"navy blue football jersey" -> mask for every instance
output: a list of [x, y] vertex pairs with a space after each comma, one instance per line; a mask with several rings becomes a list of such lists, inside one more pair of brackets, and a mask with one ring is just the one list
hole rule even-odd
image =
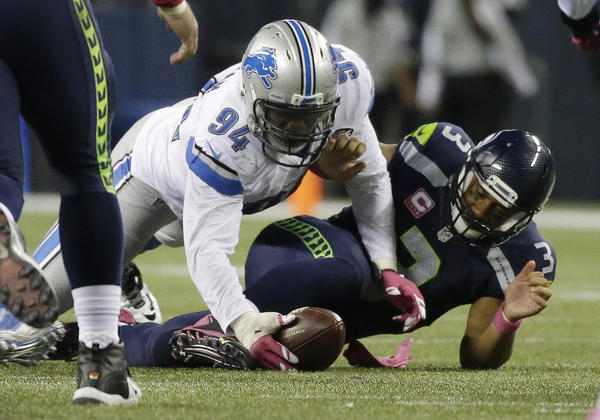
[[[426, 301], [427, 317], [419, 326], [430, 324], [447, 311], [459, 305], [472, 303], [481, 297], [487, 296], [503, 299], [506, 288], [529, 260], [536, 261], [536, 270], [543, 272], [547, 280], [553, 281], [556, 267], [556, 255], [551, 245], [539, 232], [534, 222], [530, 223], [521, 233], [504, 244], [491, 248], [478, 248], [450, 238], [450, 234], [445, 228], [450, 219], [449, 178], [460, 170], [474, 144], [467, 134], [459, 127], [453, 124], [441, 122], [423, 125], [400, 142], [388, 167], [391, 176], [395, 211], [395, 226], [397, 237], [397, 252], [399, 271], [418, 285]], [[357, 234], [351, 208], [346, 208], [339, 214], [329, 219], [333, 224]]]

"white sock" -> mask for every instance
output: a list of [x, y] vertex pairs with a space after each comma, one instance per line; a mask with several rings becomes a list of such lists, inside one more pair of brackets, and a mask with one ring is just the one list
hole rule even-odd
[[108, 347], [112, 343], [119, 342], [118, 329], [118, 318], [120, 310], [120, 301], [121, 287], [118, 285], [96, 285], [92, 286], [85, 286], [72, 290], [75, 314], [77, 318], [79, 330], [79, 341], [83, 342], [87, 347], [91, 348], [93, 344], [98, 344], [101, 349]]

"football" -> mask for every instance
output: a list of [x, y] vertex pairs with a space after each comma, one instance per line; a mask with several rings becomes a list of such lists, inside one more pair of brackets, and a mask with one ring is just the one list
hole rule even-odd
[[299, 358], [298, 369], [312, 371], [326, 369], [337, 359], [345, 343], [346, 332], [344, 323], [340, 316], [330, 310], [318, 307], [304, 307], [291, 311], [297, 317], [291, 324], [283, 327], [273, 338], [286, 347]]

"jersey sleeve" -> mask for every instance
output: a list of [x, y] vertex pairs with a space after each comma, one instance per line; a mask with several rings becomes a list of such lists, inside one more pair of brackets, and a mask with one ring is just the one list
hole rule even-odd
[[336, 128], [350, 130], [351, 134], [366, 145], [366, 152], [358, 159], [367, 163], [367, 166], [352, 179], [344, 183], [352, 202], [352, 207], [361, 239], [371, 259], [381, 269], [396, 269], [396, 251], [393, 201], [390, 180], [385, 159], [379, 146], [377, 136], [370, 122], [368, 115], [373, 102], [374, 86], [371, 74], [367, 66], [360, 56], [353, 51], [339, 44], [332, 47], [338, 65], [340, 94], [340, 108], [336, 114]]
[[396, 247], [394, 221], [394, 209], [390, 177], [386, 165], [386, 161], [379, 147], [376, 134], [367, 116], [366, 115], [354, 135], [367, 145], [366, 151], [359, 160], [366, 162], [367, 166], [353, 178], [344, 183], [352, 202], [352, 209], [361, 239], [371, 259], [380, 270], [387, 269], [397, 269], [396, 256]]
[[194, 282], [205, 302], [225, 332], [231, 322], [244, 313], [249, 311], [258, 312], [256, 306], [245, 297], [237, 273], [230, 260], [238, 241], [242, 212], [243, 197], [241, 193], [235, 194], [227, 194], [221, 193], [198, 177], [194, 172], [190, 171], [186, 185], [183, 213], [183, 225], [185, 252], [189, 271]]
[[487, 260], [494, 272], [493, 278], [491, 280], [492, 285], [497, 284], [503, 292], [519, 273], [528, 261], [533, 260], [536, 264], [535, 271], [541, 271], [550, 284], [554, 281], [556, 270], [557, 257], [553, 247], [538, 231], [535, 223], [531, 222], [524, 231], [506, 243], [498, 247], [490, 248], [486, 255]]
[[[445, 186], [450, 176], [456, 173], [464, 162], [469, 151], [474, 147], [474, 143], [461, 127], [451, 123], [443, 122], [435, 122], [421, 126], [405, 137], [396, 151], [390, 163], [390, 172], [394, 172], [396, 166], [405, 164], [425, 176], [433, 186], [438, 187]], [[403, 182], [400, 179], [391, 182]]]
[[331, 46], [331, 52], [335, 60], [338, 74], [338, 90], [341, 98], [341, 102], [336, 112], [336, 127], [345, 126], [351, 127], [355, 122], [361, 122], [364, 117], [368, 115], [372, 107], [375, 93], [375, 86], [372, 75], [367, 65], [361, 57], [354, 51], [340, 44], [335, 44]]

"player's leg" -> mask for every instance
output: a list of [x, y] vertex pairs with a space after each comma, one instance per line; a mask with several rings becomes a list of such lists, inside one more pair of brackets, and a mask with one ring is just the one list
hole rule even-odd
[[197, 313], [191, 313], [175, 317], [167, 321], [163, 324], [159, 324], [151, 322], [129, 326], [120, 326], [120, 333], [125, 346], [126, 357], [129, 365], [138, 367], [163, 367], [176, 366], [177, 362], [171, 355], [172, 351], [170, 347], [169, 342], [174, 332], [180, 330], [185, 327], [192, 325], [208, 313], [208, 311]]
[[20, 129], [19, 112], [21, 104], [18, 90], [17, 81], [13, 72], [4, 60], [0, 59], [0, 96], [0, 140], [0, 202], [8, 209], [15, 220], [19, 219], [23, 204], [23, 159]]
[[112, 184], [112, 174], [108, 152], [109, 148], [110, 108], [114, 106], [112, 94], [113, 73], [102, 47], [102, 43], [88, 3], [84, 0], [35, 2], [25, 0], [23, 8], [31, 24], [26, 39], [22, 40], [23, 54], [36, 56], [37, 64], [27, 68], [27, 57], [19, 61], [21, 68], [18, 72], [22, 88], [22, 113], [32, 128], [37, 132], [51, 165], [59, 173], [61, 200], [59, 214], [62, 254], [73, 294], [74, 306], [80, 329], [80, 348], [78, 362], [78, 384], [73, 403], [136, 404], [141, 393], [129, 376], [117, 330], [122, 262], [122, 224], [118, 205]]
[[162, 325], [154, 323], [147, 323], [121, 327], [120, 331], [122, 339], [125, 345], [127, 360], [130, 366], [151, 367], [216, 367], [237, 370], [246, 370], [256, 368], [256, 363], [248, 351], [235, 338], [225, 335], [219, 325], [209, 311], [185, 314], [171, 319]]
[[[264, 229], [251, 246], [245, 268], [246, 289], [245, 294], [262, 311], [275, 311], [286, 313], [301, 306], [319, 306], [332, 310], [342, 317], [346, 325], [347, 340], [383, 333], [397, 333], [402, 331], [392, 319], [395, 309], [384, 298], [373, 278], [368, 260], [357, 239], [348, 232], [319, 219], [301, 217], [287, 220], [298, 220], [297, 224], [273, 224]], [[310, 246], [316, 244], [328, 244], [332, 252], [324, 258], [318, 258]]]
[[[27, 253], [25, 242], [16, 221], [21, 212], [23, 201], [22, 189], [23, 183], [23, 160], [21, 147], [19, 113], [21, 105], [16, 76], [5, 60], [0, 59], [0, 111], [0, 262], [0, 300], [12, 311], [21, 315], [27, 320], [41, 327], [49, 326], [56, 313], [56, 304], [38, 272], [36, 265]], [[34, 302], [40, 294], [46, 298], [42, 310]], [[7, 46], [3, 36], [0, 43], [0, 56]], [[29, 292], [23, 295], [18, 294], [23, 289]]]

